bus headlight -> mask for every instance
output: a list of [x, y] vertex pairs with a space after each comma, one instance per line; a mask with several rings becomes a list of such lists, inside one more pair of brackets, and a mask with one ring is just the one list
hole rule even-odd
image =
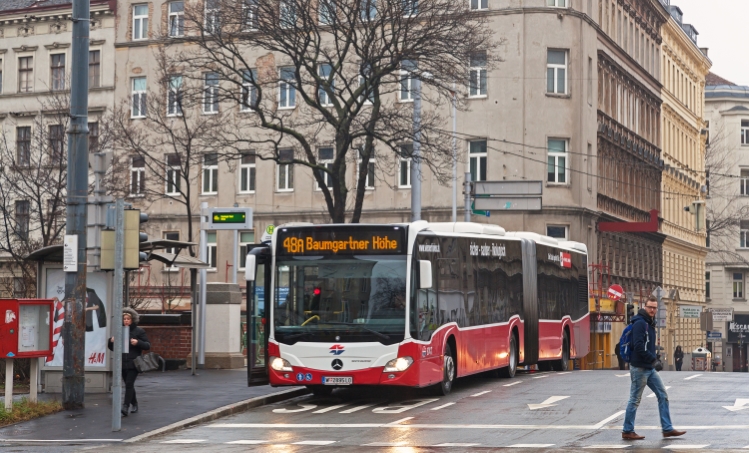
[[400, 358], [393, 359], [386, 363], [383, 372], [402, 372], [409, 368], [413, 364], [413, 360], [410, 356], [398, 357]]
[[270, 357], [270, 366], [273, 370], [278, 371], [293, 371], [293, 370], [290, 364], [287, 360], [280, 357]]

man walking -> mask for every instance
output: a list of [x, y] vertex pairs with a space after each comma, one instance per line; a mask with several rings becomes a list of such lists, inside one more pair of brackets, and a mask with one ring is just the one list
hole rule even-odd
[[678, 431], [673, 428], [670, 418], [668, 395], [662, 381], [654, 367], [657, 360], [655, 352], [655, 317], [658, 307], [657, 299], [652, 296], [647, 299], [645, 308], [639, 310], [638, 314], [632, 318], [631, 342], [632, 346], [630, 365], [631, 389], [623, 427], [622, 438], [628, 440], [639, 440], [645, 438], [634, 432], [634, 426], [637, 409], [640, 403], [643, 391], [646, 385], [653, 391], [657, 398], [663, 437], [673, 437], [685, 435], [686, 431]]

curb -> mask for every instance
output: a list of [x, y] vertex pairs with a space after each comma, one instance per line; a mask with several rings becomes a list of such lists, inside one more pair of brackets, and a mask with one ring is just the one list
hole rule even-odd
[[158, 436], [170, 433], [230, 415], [245, 411], [249, 409], [290, 399], [312, 393], [308, 388], [296, 388], [282, 391], [242, 401], [218, 408], [202, 414], [182, 420], [178, 422], [123, 440], [122, 443], [129, 443], [140, 442]]

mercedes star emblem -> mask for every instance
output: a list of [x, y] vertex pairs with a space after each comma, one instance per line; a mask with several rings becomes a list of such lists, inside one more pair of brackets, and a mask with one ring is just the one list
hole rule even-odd
[[340, 336], [336, 336], [335, 339], [336, 341], [340, 341]]
[[331, 364], [331, 365], [334, 370], [338, 370], [342, 369], [343, 365], [343, 364], [342, 360], [338, 359], [334, 359]]

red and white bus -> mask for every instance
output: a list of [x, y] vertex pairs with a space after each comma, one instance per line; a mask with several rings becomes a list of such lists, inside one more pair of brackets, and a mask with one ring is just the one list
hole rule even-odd
[[571, 359], [585, 356], [589, 350], [589, 333], [587, 249], [584, 244], [521, 232], [512, 233], [494, 225], [470, 223], [431, 223], [420, 221], [408, 224], [293, 225], [277, 227], [268, 243], [252, 246], [246, 259], [248, 289], [249, 384], [269, 381], [272, 386], [307, 385], [316, 394], [328, 394], [336, 386], [362, 385], [433, 386], [438, 393], [449, 394], [455, 378], [491, 370], [512, 378], [519, 365], [536, 365], [541, 369], [567, 370]]

